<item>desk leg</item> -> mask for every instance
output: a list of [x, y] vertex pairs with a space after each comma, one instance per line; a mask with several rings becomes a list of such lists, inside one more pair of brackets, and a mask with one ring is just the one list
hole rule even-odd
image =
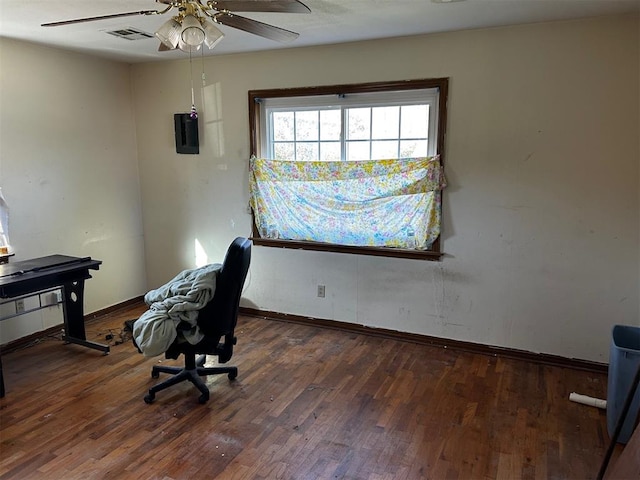
[[62, 339], [68, 343], [72, 343], [102, 351], [106, 354], [111, 350], [109, 346], [86, 340], [84, 324], [83, 303], [84, 280], [77, 281], [64, 284], [62, 290], [64, 299], [63, 304], [63, 311], [65, 330], [65, 334]]

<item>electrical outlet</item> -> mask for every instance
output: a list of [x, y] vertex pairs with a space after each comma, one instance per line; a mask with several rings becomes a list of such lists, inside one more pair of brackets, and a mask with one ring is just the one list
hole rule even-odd
[[15, 307], [16, 315], [25, 311], [24, 299], [20, 299], [15, 301]]
[[57, 305], [57, 304], [61, 303], [62, 297], [61, 299], [61, 294], [58, 290], [57, 292], [50, 292], [46, 298], [46, 305], [51, 306]]
[[325, 285], [318, 285], [317, 288], [317, 297], [322, 298], [326, 297], [325, 296]]

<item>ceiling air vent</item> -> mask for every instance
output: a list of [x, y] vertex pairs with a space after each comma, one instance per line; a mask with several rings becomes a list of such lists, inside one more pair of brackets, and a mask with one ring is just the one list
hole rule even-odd
[[134, 28], [129, 27], [127, 28], [121, 29], [105, 32], [111, 35], [129, 40], [137, 40], [149, 38], [154, 38], [154, 35]]

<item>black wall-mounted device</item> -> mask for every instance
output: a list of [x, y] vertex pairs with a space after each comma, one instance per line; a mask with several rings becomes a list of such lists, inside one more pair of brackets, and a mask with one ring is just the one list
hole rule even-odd
[[189, 113], [176, 113], [174, 116], [175, 132], [176, 152], [180, 154], [199, 154], [198, 120], [197, 117], [192, 119]]

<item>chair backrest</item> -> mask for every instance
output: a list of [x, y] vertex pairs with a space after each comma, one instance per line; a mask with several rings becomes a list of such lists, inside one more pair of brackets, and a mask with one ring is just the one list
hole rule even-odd
[[242, 237], [237, 237], [229, 246], [220, 271], [217, 276], [214, 297], [200, 312], [198, 316], [198, 324], [201, 331], [205, 336], [232, 336], [236, 325], [241, 294], [250, 264], [252, 243], [249, 239]]

